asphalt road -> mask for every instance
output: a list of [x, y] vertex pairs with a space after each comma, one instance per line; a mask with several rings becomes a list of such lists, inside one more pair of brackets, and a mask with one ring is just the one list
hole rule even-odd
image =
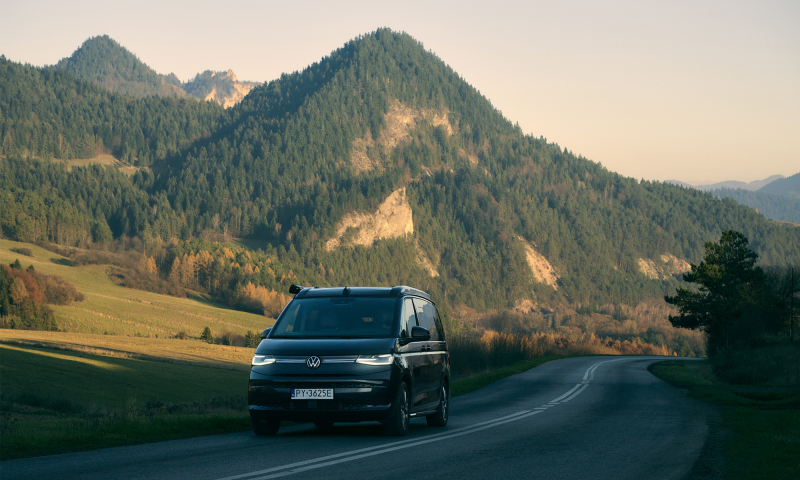
[[134, 479], [251, 480], [283, 477], [301, 479], [404, 479], [435, 478], [658, 479], [686, 478], [699, 458], [708, 435], [709, 409], [648, 373], [646, 366], [664, 357], [579, 357], [550, 362], [524, 373], [497, 382], [481, 390], [451, 399], [451, 420], [446, 428], [429, 428], [423, 419], [412, 419], [410, 435], [402, 438], [380, 437], [378, 424], [339, 424], [328, 430], [319, 430], [309, 424], [283, 428], [277, 437], [258, 437], [249, 432], [220, 435], [79, 453], [1, 462], [1, 479]]

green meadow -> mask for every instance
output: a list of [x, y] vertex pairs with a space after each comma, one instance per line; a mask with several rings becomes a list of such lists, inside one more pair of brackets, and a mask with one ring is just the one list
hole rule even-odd
[[245, 429], [250, 426], [246, 409], [247, 368], [233, 370], [209, 366], [190, 365], [93, 354], [77, 351], [29, 346], [1, 341], [0, 347], [0, 411], [2, 415], [0, 459], [18, 458], [161, 440]]

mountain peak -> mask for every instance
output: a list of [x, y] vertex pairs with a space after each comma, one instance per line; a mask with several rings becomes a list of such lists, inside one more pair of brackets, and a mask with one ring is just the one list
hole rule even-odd
[[89, 38], [70, 56], [59, 61], [54, 67], [65, 70], [81, 78], [94, 82], [109, 90], [137, 97], [142, 97], [154, 95], [167, 96], [184, 96], [185, 92], [179, 87], [180, 82], [174, 74], [168, 76], [160, 75], [142, 61], [134, 54], [107, 35], [102, 35]]

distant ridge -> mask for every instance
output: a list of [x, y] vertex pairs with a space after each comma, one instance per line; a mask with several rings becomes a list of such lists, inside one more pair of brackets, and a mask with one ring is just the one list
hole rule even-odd
[[686, 188], [697, 188], [689, 184], [678, 180], [672, 179], [663, 182], [663, 183], [677, 185]]
[[766, 217], [774, 220], [790, 222], [800, 222], [800, 198], [768, 193], [761, 191], [752, 191], [741, 189], [734, 189], [723, 188], [713, 190], [709, 192], [720, 198], [730, 198], [741, 204], [755, 209]]
[[776, 180], [761, 188], [758, 191], [762, 193], [781, 195], [794, 198], [800, 198], [800, 173], [798, 173], [789, 177]]
[[227, 108], [239, 103], [248, 92], [261, 83], [239, 81], [231, 69], [226, 72], [214, 72], [208, 69], [184, 84], [173, 72], [168, 75], [159, 74], [143, 62], [134, 54], [107, 35], [88, 38], [71, 56], [59, 61], [54, 67], [65, 70], [80, 78], [93, 82], [110, 91], [139, 98], [154, 96], [194, 97], [199, 100], [213, 101]]
[[749, 182], [745, 182], [732, 180], [715, 183], [713, 184], [699, 185], [691, 187], [703, 191], [710, 191], [723, 188], [732, 189], [739, 189], [751, 191], [755, 191], [777, 180], [785, 178], [783, 175], [773, 175], [765, 179]]
[[88, 38], [71, 56], [59, 61], [54, 67], [68, 71], [80, 78], [91, 81], [111, 91], [141, 98], [148, 96], [186, 96], [186, 92], [180, 87], [181, 82], [174, 74], [164, 75], [159, 74], [145, 64], [135, 55], [106, 35]]

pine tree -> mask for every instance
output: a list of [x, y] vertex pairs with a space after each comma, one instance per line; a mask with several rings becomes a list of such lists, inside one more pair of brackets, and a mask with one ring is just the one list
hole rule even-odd
[[205, 341], [208, 343], [213, 344], [214, 342], [214, 337], [209, 327], [205, 327], [201, 335], [201, 340]]

